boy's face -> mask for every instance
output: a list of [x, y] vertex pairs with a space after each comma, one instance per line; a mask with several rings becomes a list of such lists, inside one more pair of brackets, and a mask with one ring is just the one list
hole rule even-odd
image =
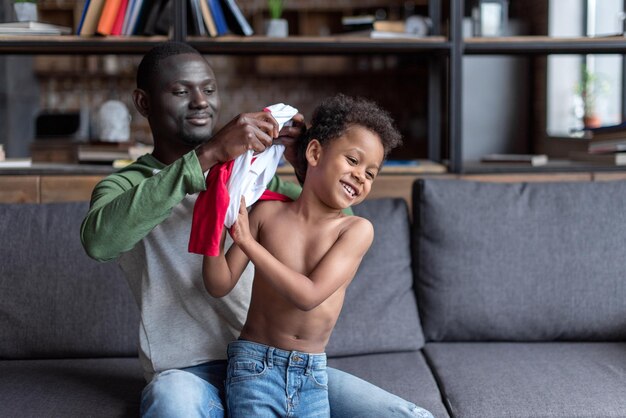
[[[318, 193], [329, 206], [340, 208], [345, 208], [362, 202], [370, 192], [372, 184], [381, 167], [384, 156], [384, 148], [378, 135], [361, 126], [356, 125], [347, 129], [346, 133], [340, 137], [329, 141], [320, 151], [319, 157], [315, 163], [315, 176], [323, 179], [321, 188], [318, 188]], [[310, 169], [307, 173], [307, 181], [309, 177]]]

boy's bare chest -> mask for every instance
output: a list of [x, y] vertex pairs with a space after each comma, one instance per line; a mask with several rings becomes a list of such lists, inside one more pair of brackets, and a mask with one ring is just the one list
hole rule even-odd
[[265, 225], [259, 232], [259, 242], [282, 263], [303, 274], [307, 274], [312, 271], [323, 257], [337, 241], [341, 228], [341, 222], [335, 221], [320, 223], [313, 225], [302, 222], [288, 222], [287, 220], [275, 219]]

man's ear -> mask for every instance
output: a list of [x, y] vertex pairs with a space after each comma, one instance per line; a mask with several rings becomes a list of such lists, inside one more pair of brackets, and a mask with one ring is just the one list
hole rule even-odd
[[320, 142], [316, 139], [312, 139], [308, 144], [305, 153], [306, 159], [309, 166], [316, 166], [318, 163], [322, 153], [322, 146]]
[[147, 94], [144, 90], [140, 89], [134, 89], [132, 96], [134, 104], [138, 112], [143, 116], [147, 118], [149, 114], [149, 103], [148, 99]]

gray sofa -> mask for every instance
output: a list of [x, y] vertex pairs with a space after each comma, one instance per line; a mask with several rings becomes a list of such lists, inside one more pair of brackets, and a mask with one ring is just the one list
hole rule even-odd
[[[415, 182], [411, 218], [403, 199], [368, 200], [354, 210], [374, 222], [376, 238], [347, 294], [344, 310], [328, 347], [331, 365], [355, 374], [430, 410], [437, 417], [626, 417], [626, 221], [626, 182], [587, 183], [499, 184], [449, 180], [432, 180]], [[138, 415], [140, 393], [144, 384], [136, 355], [138, 312], [116, 263], [98, 263], [87, 258], [80, 245], [77, 228], [88, 207], [86, 203], [0, 206], [0, 417], [113, 417]]]

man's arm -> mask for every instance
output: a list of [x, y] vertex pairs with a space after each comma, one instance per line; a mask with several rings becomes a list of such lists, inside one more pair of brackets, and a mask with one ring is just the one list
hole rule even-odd
[[353, 279], [363, 257], [369, 248], [373, 240], [374, 233], [372, 224], [364, 218], [353, 217], [346, 229], [339, 237], [308, 277], [291, 269], [277, 259], [273, 255], [257, 242], [255, 238], [246, 230], [247, 215], [243, 204], [238, 219], [231, 231], [234, 241], [244, 254], [253, 262], [255, 266], [274, 287], [280, 293], [299, 309], [307, 311], [315, 308], [327, 299], [343, 285]]
[[130, 250], [156, 226], [169, 216], [172, 208], [179, 203], [188, 194], [196, 193], [205, 189], [204, 177], [194, 151], [190, 152], [153, 176], [154, 168], [138, 164], [135, 169], [131, 166], [127, 169], [103, 179], [93, 191], [90, 208], [81, 226], [81, 240], [88, 255], [96, 260], [103, 261], [113, 259], [123, 252]]

